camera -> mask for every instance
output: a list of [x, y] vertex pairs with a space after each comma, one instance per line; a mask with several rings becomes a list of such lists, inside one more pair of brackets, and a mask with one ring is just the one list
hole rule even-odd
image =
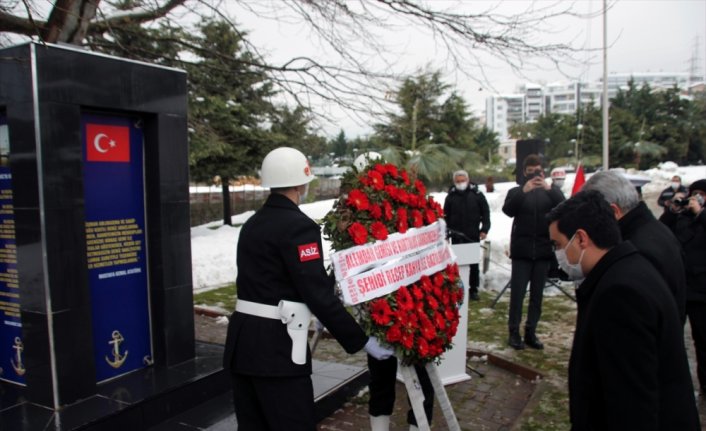
[[[674, 198], [673, 203], [674, 205], [680, 207], [687, 207], [689, 203], [690, 198], [686, 197], [675, 199]], [[704, 199], [702, 195], [697, 194], [693, 196], [701, 207], [705, 206], [704, 205]]]
[[527, 180], [531, 180], [538, 177], [542, 177], [542, 171], [538, 169], [526, 175]]
[[674, 205], [680, 207], [684, 207], [688, 206], [689, 200], [688, 198], [684, 197], [682, 198], [675, 199], [672, 201]]

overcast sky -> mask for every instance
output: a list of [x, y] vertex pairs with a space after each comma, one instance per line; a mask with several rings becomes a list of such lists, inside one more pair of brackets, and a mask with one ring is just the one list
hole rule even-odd
[[[608, 72], [645, 72], [650, 71], [689, 72], [692, 56], [698, 60], [697, 71], [703, 76], [706, 65], [706, 0], [609, 0], [608, 25]], [[602, 0], [579, 0], [574, 3], [575, 12], [586, 15], [593, 14], [595, 18], [562, 18], [547, 25], [552, 33], [539, 36], [548, 41], [572, 42], [574, 46], [596, 51], [579, 54], [579, 67], [566, 69], [565, 73], [591, 82], [602, 75], [602, 56], [603, 20], [598, 12], [602, 6]], [[506, 66], [496, 61], [489, 60], [485, 65], [491, 76], [489, 84], [480, 85], [445, 69], [446, 82], [455, 85], [469, 102], [473, 111], [482, 114], [486, 97], [496, 92], [506, 93], [514, 91], [516, 85], [529, 80], [540, 83], [569, 79], [554, 68], [539, 70], [527, 70], [524, 77], [517, 76]], [[235, 19], [249, 29], [253, 42], [259, 48], [280, 59], [290, 58], [298, 52], [313, 56], [309, 35], [299, 26], [288, 26], [281, 23], [264, 24], [261, 19], [252, 19], [240, 12]], [[393, 34], [381, 35], [385, 40], [393, 41], [399, 52], [397, 62], [401, 70], [414, 70], [428, 64], [443, 66], [431, 37], [420, 31], [398, 31]], [[341, 127], [349, 137], [370, 133], [368, 125], [359, 124], [341, 114], [338, 125], [325, 127], [328, 135], [335, 135]], [[500, 7], [507, 11], [518, 12], [526, 8], [530, 0], [505, 0]], [[475, 0], [462, 2], [462, 6], [472, 8], [499, 4]]]

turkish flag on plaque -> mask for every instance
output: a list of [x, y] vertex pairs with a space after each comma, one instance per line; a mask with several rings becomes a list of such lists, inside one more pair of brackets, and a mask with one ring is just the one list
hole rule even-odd
[[122, 126], [88, 123], [86, 126], [86, 157], [87, 161], [96, 162], [130, 162], [130, 136], [129, 127]]

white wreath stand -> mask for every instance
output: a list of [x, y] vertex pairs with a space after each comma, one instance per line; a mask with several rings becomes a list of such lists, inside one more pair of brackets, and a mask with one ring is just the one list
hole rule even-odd
[[[432, 363], [427, 363], [425, 367], [434, 388], [434, 392], [450, 431], [461, 431], [452, 406], [445, 390], [444, 385], [470, 380], [471, 378], [466, 372], [467, 330], [468, 324], [468, 300], [470, 265], [480, 261], [480, 248], [479, 243], [451, 244], [452, 250], [456, 256], [459, 269], [459, 276], [462, 281], [464, 292], [464, 298], [459, 310], [460, 316], [457, 332], [453, 339], [453, 348], [443, 354], [439, 367]], [[430, 431], [423, 405], [424, 397], [417, 374], [413, 366], [399, 366], [400, 374], [405, 385], [412, 408], [420, 431]]]

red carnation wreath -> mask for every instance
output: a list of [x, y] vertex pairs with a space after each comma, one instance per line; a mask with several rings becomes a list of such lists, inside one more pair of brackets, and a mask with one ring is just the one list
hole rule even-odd
[[[432, 197], [426, 195], [426, 188], [421, 180], [413, 178], [404, 170], [393, 165], [379, 163], [365, 167], [361, 172], [354, 168], [343, 177], [341, 186], [342, 194], [324, 219], [324, 233], [335, 251], [387, 240], [388, 236], [396, 233], [404, 234], [411, 228], [422, 228], [433, 224], [443, 217], [443, 209]], [[403, 365], [422, 364], [434, 361], [438, 363], [441, 355], [452, 347], [452, 340], [457, 331], [459, 320], [459, 309], [464, 295], [456, 263], [451, 263], [441, 270], [429, 275], [423, 275], [415, 282], [397, 287], [393, 292], [354, 306], [367, 333], [392, 346]]]

